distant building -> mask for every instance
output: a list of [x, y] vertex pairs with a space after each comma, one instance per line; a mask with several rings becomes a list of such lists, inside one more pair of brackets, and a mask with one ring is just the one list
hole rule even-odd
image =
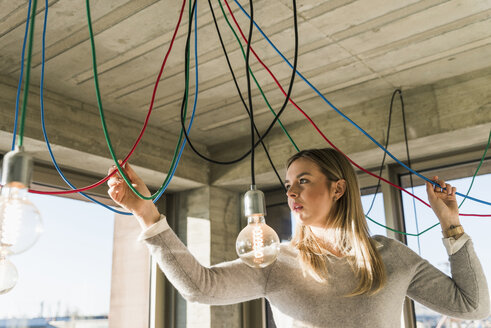
[[89, 317], [64, 317], [42, 318], [16, 319], [18, 318], [10, 319], [0, 319], [0, 328], [108, 328], [108, 316], [91, 316]]
[[0, 319], [0, 328], [56, 328], [56, 327], [49, 324], [50, 319], [48, 318], [32, 318], [28, 319], [22, 318], [24, 319]]

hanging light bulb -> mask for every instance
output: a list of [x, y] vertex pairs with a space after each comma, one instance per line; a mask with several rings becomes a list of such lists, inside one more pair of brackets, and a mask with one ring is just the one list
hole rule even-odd
[[38, 210], [27, 198], [27, 194], [32, 174], [32, 157], [20, 148], [6, 154], [3, 161], [2, 180], [2, 186], [0, 201], [0, 253], [5, 255], [18, 254], [23, 252], [31, 247], [38, 239], [42, 231], [42, 224], [41, 217]]
[[248, 224], [239, 234], [236, 243], [236, 250], [241, 260], [251, 267], [260, 268], [265, 267], [274, 262], [278, 255], [280, 250], [280, 245], [278, 236], [274, 230], [266, 224], [265, 219], [266, 211], [264, 198], [264, 194], [253, 185], [249, 191], [244, 195], [245, 214], [248, 219]]
[[3, 255], [0, 250], [0, 295], [8, 292], [14, 288], [16, 284], [18, 279], [18, 275], [17, 270], [13, 263], [7, 259], [5, 255]]

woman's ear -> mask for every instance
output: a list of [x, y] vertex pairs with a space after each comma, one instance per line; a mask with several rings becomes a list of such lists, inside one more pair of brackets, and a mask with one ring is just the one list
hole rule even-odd
[[343, 179], [339, 179], [339, 180], [335, 182], [335, 187], [334, 192], [335, 200], [337, 200], [343, 196], [346, 190], [346, 181]]

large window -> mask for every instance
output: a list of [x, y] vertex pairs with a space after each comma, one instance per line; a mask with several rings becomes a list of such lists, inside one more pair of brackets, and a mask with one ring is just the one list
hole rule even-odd
[[29, 198], [38, 207], [43, 219], [44, 231], [39, 240], [32, 248], [24, 253], [10, 257], [19, 272], [18, 284], [8, 293], [0, 296], [0, 326], [17, 327], [30, 326], [35, 317], [37, 322], [46, 321], [58, 326], [68, 322], [81, 321], [91, 321], [93, 327], [107, 327], [107, 318], [109, 309], [111, 278], [114, 216], [112, 212], [97, 205], [83, 201], [51, 196], [45, 196], [30, 194]]
[[[448, 256], [442, 243], [441, 227], [438, 226], [418, 237], [407, 237], [408, 246], [446, 274], [449, 274], [450, 267], [448, 260]], [[489, 231], [491, 231], [491, 222], [490, 218], [468, 217], [461, 217], [461, 222], [467, 232], [472, 238], [476, 252], [480, 259], [484, 269], [488, 282], [491, 281], [491, 259], [489, 255]], [[439, 222], [432, 210], [419, 202], [413, 203], [413, 198], [403, 193], [403, 208], [406, 227], [407, 232], [415, 233], [426, 229]], [[417, 327], [439, 327], [443, 328], [458, 327], [491, 327], [491, 318], [477, 322], [466, 321], [448, 318], [416, 303], [415, 308]], [[490, 197], [491, 174], [477, 175], [469, 195], [476, 198], [489, 201]], [[460, 208], [461, 213], [480, 213], [487, 214], [491, 212], [490, 207], [467, 199]], [[457, 187], [458, 192], [465, 194], [469, 188], [472, 178], [468, 177], [451, 179], [447, 182]], [[419, 197], [427, 201], [425, 186], [421, 185], [414, 187], [414, 193]], [[450, 168], [437, 173], [440, 177], [455, 176], [455, 173], [451, 173]], [[462, 203], [462, 198], [457, 196], [458, 203]], [[406, 189], [411, 192], [411, 187]]]

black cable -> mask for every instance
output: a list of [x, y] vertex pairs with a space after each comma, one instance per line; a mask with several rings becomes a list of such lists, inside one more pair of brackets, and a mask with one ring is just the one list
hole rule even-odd
[[[194, 0], [192, 8], [189, 19], [187, 36], [186, 39], [184, 58], [185, 67], [184, 71], [185, 75], [185, 84], [186, 84], [189, 78], [189, 64], [188, 59], [190, 52], [190, 39], [192, 28], [192, 22], [193, 20], [196, 3], [197, 0]], [[188, 88], [184, 87], [184, 93], [181, 105], [181, 123], [185, 119], [184, 114], [184, 109], [188, 95]]]
[[246, 74], [247, 86], [249, 105], [250, 116], [251, 144], [251, 185], [255, 187], [254, 157], [255, 153], [254, 151], [255, 149], [254, 140], [254, 119], [252, 99], [251, 85], [250, 81], [249, 62], [251, 44], [252, 40], [254, 11], [253, 10], [253, 0], [249, 0], [250, 8], [250, 18], [249, 31], [247, 43], [246, 56]]
[[[224, 55], [226, 59], [227, 64], [236, 88], [242, 103], [250, 119], [251, 114], [247, 105], [242, 95], [242, 92], [239, 86], [232, 66], [224, 43], [221, 34], [214, 11], [213, 7], [210, 0], [208, 0], [209, 7], [212, 14], [215, 26]], [[257, 128], [252, 119], [254, 129], [265, 152], [270, 164], [274, 171], [279, 181], [280, 185], [284, 188], [284, 184], [273, 162]], [[249, 70], [250, 72], [250, 65]]]
[[[402, 92], [400, 89], [396, 89], [393, 93], [392, 95], [390, 104], [388, 120], [387, 133], [386, 132], [387, 137], [386, 142], [384, 147], [386, 150], [389, 144], [390, 134], [391, 124], [391, 120], [393, 109], [393, 104], [395, 96], [398, 92], [400, 97], [401, 105], [403, 102], [402, 96]], [[377, 194], [379, 189], [381, 185], [381, 181], [379, 178], [377, 184], [376, 188], [372, 202], [368, 211], [367, 210], [367, 215], [368, 215], [372, 208]], [[385, 151], [383, 157], [380, 167], [378, 175], [381, 176], [382, 174], [386, 158], [387, 153]]]
[[[400, 93], [401, 97], [401, 106], [403, 123], [404, 133], [406, 151], [407, 159], [407, 165], [411, 170], [411, 162], [410, 158], [408, 141], [406, 124], [405, 113], [405, 109], [403, 100], [402, 96], [402, 92]], [[413, 197], [413, 204], [415, 220], [416, 230], [417, 235], [418, 233], [418, 238], [417, 238], [419, 254], [421, 254], [421, 248], [419, 234], [419, 230], [415, 201]], [[413, 175], [411, 171], [409, 171], [410, 186], [413, 194], [414, 190]]]
[[[276, 122], [280, 117], [289, 101], [293, 86], [293, 83], [296, 73], [298, 58], [298, 24], [297, 19], [296, 0], [293, 1], [294, 21], [295, 44], [294, 61], [292, 74], [286, 98], [281, 108], [276, 116], [266, 131], [259, 139], [254, 145], [256, 148], [260, 142], [266, 137], [273, 127]], [[200, 157], [206, 160], [215, 164], [220, 164], [224, 165], [236, 163], [247, 157], [252, 150], [248, 150], [245, 154], [234, 160], [226, 161], [220, 161], [209, 158], [199, 152], [193, 145], [186, 131], [183, 132], [189, 145], [194, 152]], [[185, 127], [184, 108], [184, 100], [181, 106], [181, 125]], [[189, 43], [191, 28], [189, 28], [186, 43], [186, 48], [189, 48]], [[235, 76], [233, 76], [235, 84], [236, 83]], [[216, 20], [214, 14], [213, 16], [216, 24]], [[187, 92], [185, 92], [185, 96], [187, 96]], [[185, 65], [189, 65], [186, 62]], [[223, 49], [224, 47], [222, 42]]]
[[[408, 140], [407, 133], [405, 115], [405, 109], [403, 100], [402, 96], [402, 92], [400, 92], [401, 107], [402, 113], [403, 125], [404, 131], [404, 135], [406, 148], [407, 160], [407, 164], [410, 169], [411, 167], [411, 162], [409, 152]], [[413, 183], [412, 174], [410, 171], [409, 174], [411, 183], [411, 187], [413, 187]]]

